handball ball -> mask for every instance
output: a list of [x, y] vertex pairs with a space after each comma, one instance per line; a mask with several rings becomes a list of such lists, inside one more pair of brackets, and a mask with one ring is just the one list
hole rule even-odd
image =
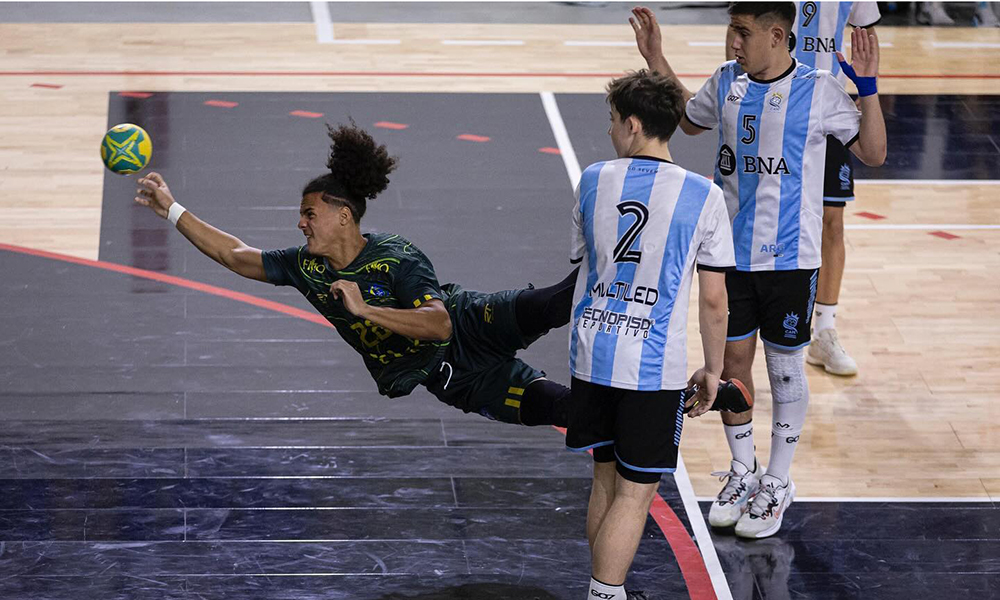
[[126, 123], [114, 126], [106, 133], [101, 144], [101, 157], [106, 167], [115, 174], [126, 175], [134, 173], [144, 168], [148, 163], [152, 154], [152, 142], [146, 131], [137, 125]]

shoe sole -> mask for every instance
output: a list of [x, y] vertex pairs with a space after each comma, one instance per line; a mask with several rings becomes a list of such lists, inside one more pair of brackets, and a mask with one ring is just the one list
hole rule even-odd
[[840, 376], [852, 376], [857, 375], [858, 371], [857, 369], [850, 371], [839, 371], [831, 368], [821, 359], [812, 357], [808, 352], [806, 355], [806, 362], [811, 365], [816, 366], [823, 367], [827, 373]]
[[734, 532], [737, 536], [746, 539], [760, 539], [772, 536], [780, 530], [782, 522], [786, 512], [793, 502], [795, 497], [795, 490], [794, 483], [792, 483], [788, 498], [789, 498], [788, 503], [784, 508], [781, 515], [778, 519], [776, 524], [769, 528], [749, 535], [741, 533], [737, 531]]

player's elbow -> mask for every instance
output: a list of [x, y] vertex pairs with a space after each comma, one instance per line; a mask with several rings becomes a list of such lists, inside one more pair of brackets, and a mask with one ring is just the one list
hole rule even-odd
[[431, 320], [427, 338], [432, 341], [446, 341], [451, 338], [453, 330], [452, 322], [449, 314], [443, 306], [434, 312], [433, 319]]
[[887, 147], [885, 141], [875, 144], [871, 143], [865, 144], [859, 140], [862, 145], [859, 148], [860, 152], [856, 153], [861, 161], [866, 165], [872, 167], [879, 167], [883, 165], [886, 159], [887, 153]]

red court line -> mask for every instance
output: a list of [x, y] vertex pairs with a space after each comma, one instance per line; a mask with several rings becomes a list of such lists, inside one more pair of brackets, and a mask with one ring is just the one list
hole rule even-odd
[[[259, 298], [246, 294], [169, 275], [103, 261], [96, 261], [57, 253], [0, 243], [0, 250], [23, 254], [107, 270], [187, 288], [245, 303], [291, 316], [300, 318], [332, 328], [331, 324], [322, 316], [279, 303]], [[684, 526], [663, 498], [656, 494], [650, 512], [663, 533], [675, 555], [688, 588], [691, 600], [717, 600], [710, 578], [701, 555]], [[554, 427], [565, 435], [565, 428]]]
[[0, 250], [3, 250], [107, 270], [178, 286], [242, 302], [302, 319], [328, 327], [334, 327], [319, 314], [309, 312], [293, 307], [246, 294], [161, 273], [103, 261], [96, 261], [57, 253], [0, 243]]
[[[713, 585], [702, 556], [687, 530], [662, 496], [657, 493], [654, 498], [649, 512], [661, 530], [677, 559], [679, 567], [688, 589], [689, 595], [692, 600], [718, 600]], [[566, 436], [566, 428], [552, 426], [558, 431]], [[589, 454], [593, 455], [593, 450], [588, 450]]]
[[[220, 76], [247, 77], [261, 76], [284, 77], [418, 77], [468, 77], [481, 78], [504, 77], [547, 78], [609, 78], [621, 76], [624, 72], [607, 73], [561, 72], [429, 72], [422, 73], [404, 72], [324, 71], [0, 71], [0, 76], [181, 76], [190, 77], [207, 76], [216, 77]], [[879, 74], [881, 79], [1000, 79], [1000, 74]], [[708, 78], [712, 73], [680, 73], [677, 77], [688, 78]]]

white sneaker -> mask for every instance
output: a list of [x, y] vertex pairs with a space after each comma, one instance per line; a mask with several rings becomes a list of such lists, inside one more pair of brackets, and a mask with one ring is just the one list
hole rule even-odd
[[1000, 20], [999, 20], [991, 7], [992, 3], [979, 5], [973, 17], [973, 26], [980, 27], [1000, 27]]
[[750, 502], [748, 511], [738, 520], [735, 529], [735, 534], [740, 537], [755, 539], [768, 537], [776, 533], [780, 528], [785, 511], [794, 499], [795, 489], [794, 483], [789, 479], [787, 484], [783, 486], [778, 478], [764, 475], [756, 493]]
[[917, 14], [916, 16], [918, 23], [936, 26], [954, 25], [954, 21], [946, 12], [943, 7], [941, 2], [917, 2]]
[[728, 472], [713, 472], [712, 476], [717, 476], [727, 482], [711, 506], [709, 514], [709, 522], [711, 526], [720, 528], [731, 527], [736, 524], [747, 510], [751, 498], [758, 488], [763, 469], [757, 463], [755, 470], [751, 471], [742, 462], [732, 459], [731, 468]]
[[848, 355], [840, 343], [835, 329], [827, 328], [815, 334], [807, 352], [806, 360], [809, 364], [824, 367], [827, 372], [832, 374], [846, 376], [856, 375], [858, 371], [857, 363]]

